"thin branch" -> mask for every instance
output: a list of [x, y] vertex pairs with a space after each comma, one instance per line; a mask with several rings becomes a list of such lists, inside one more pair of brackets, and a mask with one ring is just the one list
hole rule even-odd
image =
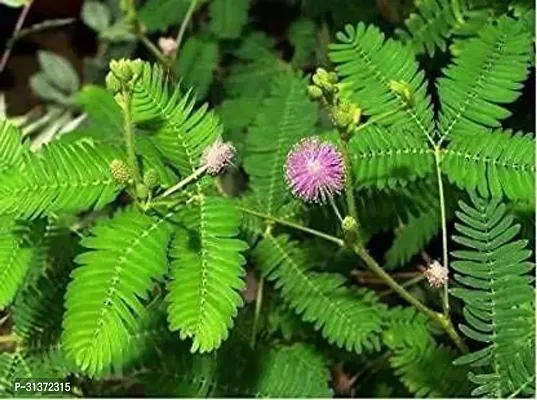
[[65, 18], [61, 19], [46, 20], [40, 23], [35, 24], [25, 29], [21, 29], [17, 35], [11, 37], [7, 43], [8, 46], [12, 46], [18, 41], [27, 36], [49, 29], [56, 28], [64, 26], [71, 24], [77, 20], [74, 18]]
[[238, 208], [243, 212], [269, 221], [301, 231], [321, 238], [333, 243], [339, 246], [344, 246], [344, 241], [338, 238], [310, 228], [288, 221], [283, 220], [260, 212], [243, 207], [239, 206]]
[[138, 36], [139, 39], [142, 43], [155, 58], [165, 67], [171, 72], [173, 73], [172, 65], [170, 61], [153, 43], [149, 38], [142, 33], [139, 33]]
[[[439, 147], [435, 147], [434, 152], [439, 197], [441, 217], [442, 245], [442, 263], [445, 268], [449, 268], [448, 263], [448, 250], [447, 227], [447, 222], [444, 190], [441, 169], [441, 152]], [[443, 312], [447, 319], [449, 317], [450, 308], [449, 299], [449, 290], [447, 281], [443, 288], [442, 301]]]
[[[30, 0], [24, 7], [20, 14], [11, 37], [15, 37], [21, 29], [33, 3], [33, 0]], [[0, 62], [0, 73], [2, 73], [7, 65], [9, 59], [12, 51], [13, 45], [7, 42], [4, 53]]]
[[158, 199], [162, 199], [174, 193], [182, 188], [188, 184], [196, 180], [207, 171], [207, 166], [205, 165], [201, 167], [200, 167], [193, 172], [193, 173], [170, 188], [165, 191]]
[[181, 25], [176, 39], [177, 47], [176, 54], [176, 58], [180, 48], [186, 29], [193, 15], [197, 5], [197, 0], [191, 0], [191, 2], [188, 10], [183, 20]]

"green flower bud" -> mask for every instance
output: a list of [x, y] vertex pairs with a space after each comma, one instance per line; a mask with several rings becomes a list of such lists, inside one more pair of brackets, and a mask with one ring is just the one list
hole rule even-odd
[[342, 224], [342, 228], [344, 232], [356, 232], [358, 229], [358, 225], [356, 221], [353, 217], [349, 216], [347, 216], [343, 219]]
[[311, 100], [315, 101], [319, 99], [323, 96], [323, 93], [321, 89], [317, 86], [313, 85], [309, 85], [307, 89], [307, 91], [308, 95]]
[[408, 83], [404, 81], [396, 81], [392, 80], [389, 82], [389, 86], [391, 90], [402, 98], [408, 105], [412, 105], [413, 103], [413, 95], [411, 86]]
[[160, 182], [160, 177], [158, 173], [155, 169], [149, 169], [145, 174], [143, 178], [143, 183], [150, 189], [152, 189], [158, 186]]
[[346, 128], [353, 122], [353, 118], [352, 114], [344, 111], [338, 110], [333, 114], [333, 121], [336, 126], [341, 129], [345, 129]]
[[316, 71], [315, 75], [320, 76], [318, 77], [324, 80], [328, 80], [329, 76], [328, 72], [325, 69], [321, 68], [317, 68]]
[[337, 84], [338, 82], [338, 77], [336, 73], [334, 72], [330, 72], [328, 75], [328, 81], [333, 84]]
[[359, 239], [358, 223], [354, 218], [350, 216], [346, 216], [342, 222], [342, 228], [345, 242], [352, 245], [354, 243]]
[[149, 195], [149, 190], [146, 185], [142, 184], [138, 184], [137, 186], [136, 184], [136, 196], [141, 200], [146, 200]]
[[106, 86], [108, 90], [114, 94], [118, 93], [121, 89], [121, 84], [120, 82], [112, 72], [109, 72], [106, 77], [105, 80]]
[[130, 66], [132, 70], [132, 72], [135, 78], [139, 77], [142, 74], [144, 65], [142, 60], [140, 59], [135, 59], [130, 62]]
[[130, 64], [131, 62], [125, 59], [119, 60], [112, 60], [109, 65], [110, 69], [115, 76], [123, 83], [127, 83], [131, 80], [133, 76], [133, 72]]
[[130, 169], [123, 160], [114, 159], [110, 164], [110, 170], [114, 181], [118, 183], [123, 185], [128, 183], [132, 176]]

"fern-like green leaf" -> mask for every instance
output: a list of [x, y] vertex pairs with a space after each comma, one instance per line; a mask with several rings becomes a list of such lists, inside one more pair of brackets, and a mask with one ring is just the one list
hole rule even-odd
[[299, 19], [290, 26], [289, 31], [289, 42], [294, 46], [294, 51], [291, 63], [294, 66], [300, 68], [309, 61], [310, 61], [317, 45], [316, 32], [316, 27], [314, 21], [309, 19]]
[[242, 300], [239, 291], [244, 287], [242, 266], [245, 260], [241, 253], [247, 248], [246, 243], [235, 238], [240, 227], [240, 214], [231, 201], [227, 199], [214, 197], [201, 197], [199, 201], [181, 212], [180, 217], [184, 226], [176, 231], [171, 250], [172, 266], [172, 279], [168, 287], [168, 317], [170, 330], [179, 331], [181, 339], [192, 338], [191, 351], [207, 352], [218, 348], [227, 337]]
[[395, 131], [386, 127], [381, 128], [373, 126], [352, 137], [349, 147], [356, 186], [360, 188], [365, 187], [390, 188], [423, 177], [432, 173], [434, 168], [434, 158], [432, 153], [425, 141], [404, 131]]
[[2, 217], [0, 220], [0, 310], [10, 304], [22, 283], [30, 266], [34, 251], [26, 239], [25, 226], [17, 223], [9, 217]]
[[61, 332], [61, 325], [64, 309], [64, 297], [73, 263], [72, 259], [77, 249], [77, 242], [71, 233], [66, 228], [60, 228], [49, 222], [43, 230], [39, 229], [40, 241], [35, 247], [36, 256], [32, 260], [31, 266], [23, 287], [17, 296], [13, 306], [13, 331], [19, 338], [23, 339], [23, 345], [25, 349], [33, 351], [58, 345]]
[[211, 112], [207, 112], [207, 104], [195, 110], [195, 100], [190, 93], [183, 95], [178, 88], [170, 89], [161, 67], [153, 66], [146, 63], [142, 75], [134, 87], [133, 102], [133, 110], [134, 122], [142, 125], [154, 131], [153, 139], [158, 149], [178, 168], [182, 175], [188, 176], [199, 166], [201, 154], [206, 147], [211, 144], [221, 135], [222, 129], [217, 117]]
[[122, 158], [121, 153], [113, 147], [104, 145], [94, 145], [88, 141], [81, 141], [70, 144], [65, 144], [60, 141], [47, 146], [38, 154], [25, 154], [20, 168], [12, 168], [0, 175], [0, 214], [9, 214], [15, 217], [28, 218], [34, 218], [45, 212], [77, 212], [93, 208], [98, 209], [113, 201], [120, 188], [113, 180], [109, 168], [110, 162], [116, 158]]
[[[149, 32], [158, 31], [165, 31], [170, 25], [179, 25], [187, 13], [191, 0], [147, 0], [138, 12], [138, 17], [145, 27]], [[199, 8], [207, 0], [201, 0], [196, 3]]]
[[20, 166], [23, 157], [23, 153], [27, 152], [27, 150], [22, 144], [22, 137], [19, 130], [6, 120], [0, 120], [0, 174], [13, 166]]
[[191, 87], [195, 93], [197, 98], [204, 98], [213, 80], [213, 75], [218, 63], [218, 43], [214, 40], [205, 36], [193, 36], [188, 38], [181, 50], [176, 66], [176, 71], [177, 75], [187, 87]]
[[387, 326], [384, 332], [384, 342], [390, 350], [390, 363], [406, 388], [419, 398], [442, 398], [467, 397], [469, 390], [466, 376], [467, 370], [463, 367], [453, 365], [453, 361], [457, 356], [456, 352], [442, 344], [438, 344], [427, 328], [427, 319], [421, 314], [410, 308], [396, 308], [389, 311], [387, 318]]
[[246, 24], [248, 17], [249, 0], [213, 0], [210, 5], [209, 9], [211, 18], [211, 31], [216, 34], [219, 38], [226, 39], [234, 39], [239, 37], [243, 27]]
[[522, 23], [505, 16], [500, 18], [494, 23], [490, 23], [481, 29], [478, 36], [464, 43], [461, 52], [454, 60], [453, 64], [443, 71], [445, 76], [439, 80], [437, 85], [441, 104], [441, 112], [439, 120], [439, 130], [442, 138], [460, 135], [469, 135], [481, 130], [485, 127], [500, 127], [500, 121], [512, 114], [501, 105], [510, 103], [519, 97], [522, 83], [526, 78], [531, 57], [531, 36]]
[[310, 346], [301, 343], [286, 347], [278, 347], [270, 350], [263, 357], [253, 396], [265, 398], [297, 397], [304, 398], [330, 398], [332, 394], [328, 386], [330, 375], [324, 358]]
[[270, 96], [266, 99], [248, 133], [244, 163], [245, 168], [250, 177], [250, 186], [261, 201], [266, 214], [273, 215], [290, 197], [284, 178], [283, 167], [287, 154], [293, 145], [302, 138], [310, 135], [317, 119], [317, 112], [315, 106], [307, 98], [305, 81], [291, 73], [278, 75], [274, 80]]
[[397, 230], [394, 242], [386, 254], [386, 268], [392, 268], [399, 266], [404, 265], [415, 255], [425, 248], [425, 247], [440, 230], [440, 212], [437, 208], [433, 208], [418, 216], [410, 216], [407, 224]]
[[480, 195], [486, 197], [490, 196], [497, 197], [504, 196], [512, 200], [520, 200], [533, 202], [535, 197], [535, 141], [530, 134], [526, 134], [497, 131], [492, 133], [484, 132], [476, 132], [472, 135], [464, 135], [453, 137], [444, 155], [442, 168], [450, 180], [462, 188], [470, 191], [477, 190]]
[[324, 337], [330, 342], [349, 351], [361, 352], [365, 349], [378, 349], [382, 307], [373, 293], [366, 290], [350, 290], [345, 287], [345, 279], [338, 274], [310, 272], [311, 262], [303, 251], [285, 235], [276, 236], [268, 235], [256, 246], [253, 254], [256, 264], [270, 281], [274, 281], [276, 288], [281, 289], [282, 296], [301, 317], [305, 322], [313, 322], [316, 330], [321, 330]]
[[454, 277], [461, 287], [452, 289], [452, 294], [464, 301], [464, 315], [467, 323], [460, 325], [461, 331], [471, 339], [486, 344], [483, 348], [463, 356], [457, 360], [457, 364], [468, 364], [477, 369], [478, 375], [471, 374], [470, 379], [478, 385], [472, 394], [488, 397], [501, 397], [531, 396], [535, 390], [535, 330], [534, 289], [530, 282], [530, 273], [534, 268], [534, 264], [528, 260], [532, 252], [526, 249], [527, 240], [515, 240], [521, 226], [513, 224], [513, 217], [506, 213], [506, 206], [496, 199], [487, 201], [473, 195], [471, 205], [459, 201], [460, 211], [456, 213], [460, 221], [454, 226], [459, 234], [452, 239], [463, 248], [452, 253], [456, 260], [451, 267], [457, 272]]
[[397, 29], [396, 33], [401, 39], [409, 44], [417, 54], [427, 52], [430, 57], [434, 56], [436, 48], [445, 51], [447, 47], [447, 41], [453, 34], [460, 33], [468, 36], [476, 33], [488, 19], [490, 11], [487, 7], [473, 7], [472, 1], [466, 0], [454, 2], [450, 0], [421, 0], [416, 2], [417, 8], [416, 12], [412, 13], [405, 21], [405, 25], [406, 29]]
[[171, 232], [170, 224], [166, 220], [153, 218], [129, 209], [108, 221], [103, 221], [92, 230], [91, 236], [84, 238], [80, 243], [89, 250], [79, 255], [76, 260], [81, 266], [73, 271], [65, 301], [66, 311], [63, 323], [64, 330], [62, 340], [69, 359], [90, 375], [98, 374], [105, 368], [121, 359], [124, 349], [128, 346], [129, 334], [137, 325], [137, 318], [144, 310], [143, 302], [147, 300], [154, 280], [161, 279], [167, 270], [167, 261], [166, 254]]
[[[423, 72], [418, 70], [418, 65], [411, 49], [391, 39], [387, 40], [377, 27], [360, 23], [355, 28], [348, 24], [345, 28], [345, 33], [339, 32], [336, 36], [340, 43], [331, 44], [329, 57], [336, 66], [336, 70], [341, 79], [341, 85], [343, 92], [349, 96], [349, 100], [360, 106], [365, 114], [378, 116], [383, 114], [392, 113], [390, 117], [384, 119], [382, 124], [392, 124], [398, 129], [406, 128], [410, 134], [423, 139], [431, 136], [434, 127], [433, 122], [433, 112], [427, 91], [427, 87]], [[413, 105], [408, 106], [403, 98], [391, 89], [390, 81], [403, 81], [412, 89]]]

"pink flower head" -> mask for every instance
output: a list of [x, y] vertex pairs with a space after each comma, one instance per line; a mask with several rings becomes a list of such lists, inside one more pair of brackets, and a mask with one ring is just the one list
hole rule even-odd
[[294, 195], [307, 202], [314, 202], [325, 203], [329, 197], [340, 192], [344, 186], [345, 178], [345, 171], [344, 162], [342, 156], [335, 146], [326, 142], [322, 142], [316, 138], [305, 138], [295, 145], [288, 155], [285, 167], [286, 180]]
[[161, 50], [164, 55], [169, 56], [176, 52], [178, 45], [174, 38], [168, 37], [160, 37], [158, 41], [158, 44]]
[[203, 152], [201, 158], [201, 164], [207, 167], [207, 172], [212, 175], [217, 175], [226, 167], [231, 164], [233, 158], [235, 153], [235, 148], [231, 143], [225, 142], [219, 137], [215, 142], [207, 147]]
[[441, 265], [438, 261], [434, 260], [429, 266], [429, 268], [423, 273], [427, 279], [430, 286], [434, 288], [439, 288], [445, 285], [448, 281], [448, 268]]

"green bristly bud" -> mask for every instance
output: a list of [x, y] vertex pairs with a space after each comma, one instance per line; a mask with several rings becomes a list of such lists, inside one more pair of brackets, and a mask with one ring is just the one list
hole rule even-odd
[[114, 94], [118, 93], [121, 89], [121, 84], [120, 82], [112, 72], [109, 72], [106, 77], [105, 80], [106, 86], [108, 90]]
[[143, 182], [150, 190], [158, 186], [160, 182], [160, 177], [156, 170], [154, 169], [149, 169], [145, 174], [143, 178]]
[[336, 73], [334, 72], [330, 72], [328, 75], [328, 81], [333, 84], [337, 84], [338, 82], [338, 77]]
[[[335, 82], [333, 82], [333, 77], [325, 70], [321, 68], [318, 68], [312, 78], [313, 83], [323, 91], [327, 93], [332, 93], [335, 89]], [[336, 78], [337, 80], [337, 75]]]
[[110, 63], [110, 69], [112, 73], [118, 80], [122, 85], [132, 85], [141, 74], [143, 70], [143, 63], [140, 59], [132, 60], [122, 59], [120, 60], [112, 60]]
[[120, 184], [127, 184], [130, 180], [132, 176], [130, 169], [123, 160], [114, 159], [110, 164], [110, 170], [114, 181]]
[[149, 190], [147, 186], [143, 184], [139, 184], [137, 185], [136, 186], [136, 196], [141, 200], [146, 200], [149, 195]]
[[409, 84], [403, 81], [395, 81], [391, 80], [389, 83], [390, 89], [395, 93], [399, 95], [407, 104], [408, 105], [412, 105], [413, 103], [413, 96], [412, 89]]
[[350, 244], [355, 243], [358, 238], [359, 233], [358, 228], [358, 224], [356, 220], [352, 217], [351, 216], [347, 216], [343, 219], [342, 224], [342, 228], [344, 235], [345, 241]]
[[346, 129], [353, 122], [353, 118], [351, 114], [347, 112], [339, 110], [338, 110], [334, 113], [333, 118], [333, 120], [336, 127], [342, 129]]
[[307, 89], [308, 95], [311, 100], [315, 101], [320, 99], [323, 95], [322, 89], [317, 86], [313, 85], [309, 85]]

